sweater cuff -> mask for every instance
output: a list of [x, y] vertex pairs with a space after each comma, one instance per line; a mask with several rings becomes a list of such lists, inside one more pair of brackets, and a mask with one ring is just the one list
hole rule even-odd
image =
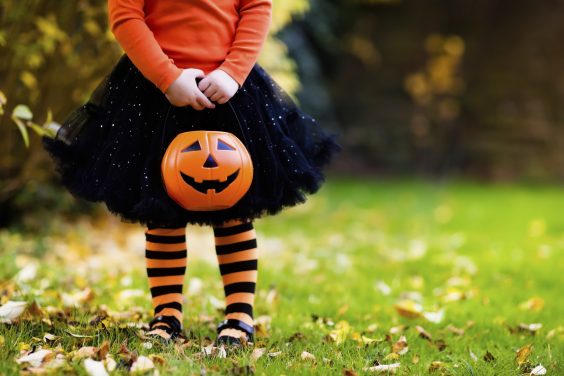
[[167, 71], [160, 79], [156, 84], [156, 85], [163, 94], [167, 91], [170, 85], [179, 77], [183, 70], [182, 69], [177, 67], [176, 65], [172, 64], [170, 68]]
[[242, 87], [249, 73], [249, 71], [245, 74], [234, 69], [226, 62], [222, 63], [217, 69], [221, 69], [225, 72], [236, 81], [239, 85], [239, 87]]

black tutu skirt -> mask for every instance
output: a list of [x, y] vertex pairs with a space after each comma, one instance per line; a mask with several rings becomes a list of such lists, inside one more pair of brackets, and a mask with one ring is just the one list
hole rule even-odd
[[[85, 104], [75, 109], [63, 123], [60, 132], [73, 136], [64, 143], [61, 138], [42, 137], [43, 145], [55, 162], [55, 167], [61, 182], [75, 197], [94, 202], [104, 202], [111, 213], [118, 215], [123, 222], [138, 223], [152, 227], [182, 227], [188, 223], [214, 225], [233, 219], [252, 219], [277, 213], [284, 208], [304, 202], [307, 194], [316, 193], [324, 179], [322, 169], [340, 148], [335, 135], [327, 132], [311, 117], [301, 111], [287, 94], [260, 65], [255, 64], [244, 84], [228, 102], [213, 109], [195, 110], [191, 106], [181, 107], [173, 106], [156, 86], [146, 79], [125, 53], [110, 72], [100, 83]], [[233, 133], [243, 142], [252, 159], [254, 171], [253, 181], [247, 193], [231, 208], [213, 211], [189, 211], [177, 204], [166, 192], [161, 174], [161, 162], [167, 146], [177, 134], [193, 130], [215, 130]]]

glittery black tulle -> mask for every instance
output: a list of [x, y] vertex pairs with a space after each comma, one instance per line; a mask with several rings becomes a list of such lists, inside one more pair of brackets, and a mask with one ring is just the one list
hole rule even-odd
[[[95, 202], [104, 201], [111, 212], [118, 215], [125, 222], [137, 222], [148, 226], [179, 227], [188, 223], [215, 225], [230, 219], [253, 219], [268, 214], [275, 214], [283, 208], [305, 202], [306, 194], [316, 192], [324, 180], [322, 169], [340, 148], [332, 135], [321, 129], [314, 119], [301, 112], [291, 99], [258, 64], [254, 66], [243, 86], [228, 103], [200, 111], [187, 107], [172, 106], [161, 92], [139, 72], [127, 56], [123, 55], [112, 70], [99, 85], [85, 104], [77, 108], [63, 123], [62, 131], [81, 130], [78, 134], [72, 136], [69, 144], [57, 139], [42, 137], [43, 145], [54, 160], [62, 183], [74, 196]], [[250, 190], [234, 207], [224, 210], [203, 212], [187, 211], [174, 202], [167, 194], [162, 183], [160, 168], [162, 157], [169, 143], [178, 133], [202, 129], [228, 131], [240, 138], [250, 153], [254, 167], [254, 177]]]

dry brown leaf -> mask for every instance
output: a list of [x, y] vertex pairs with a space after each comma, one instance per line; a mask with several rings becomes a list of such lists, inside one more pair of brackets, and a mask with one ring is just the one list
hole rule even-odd
[[54, 357], [54, 352], [51, 350], [44, 349], [40, 349], [36, 351], [25, 355], [15, 360], [18, 364], [22, 364], [26, 363], [33, 367], [40, 367], [44, 363], [48, 361]]
[[357, 374], [354, 370], [350, 369], [344, 369], [342, 370], [343, 372], [343, 376], [357, 376]]
[[93, 346], [84, 346], [77, 350], [74, 355], [73, 359], [77, 360], [85, 358], [92, 358], [96, 356], [98, 352], [97, 348]]
[[392, 352], [397, 354], [399, 355], [403, 355], [408, 352], [408, 346], [406, 336], [402, 335], [397, 342], [393, 344], [392, 348]]
[[517, 350], [515, 359], [519, 367], [524, 364], [529, 362], [528, 361], [530, 355], [531, 355], [533, 348], [532, 344], [528, 344], [524, 346]]
[[394, 304], [394, 307], [398, 313], [402, 316], [410, 318], [414, 318], [421, 317], [423, 311], [422, 306], [418, 303], [412, 300], [404, 299]]
[[415, 328], [419, 335], [421, 337], [425, 339], [430, 341], [432, 340], [432, 336], [421, 326], [417, 325]]
[[155, 354], [153, 354], [149, 355], [149, 357], [154, 363], [160, 365], [164, 365], [166, 362], [165, 358], [163, 356]]

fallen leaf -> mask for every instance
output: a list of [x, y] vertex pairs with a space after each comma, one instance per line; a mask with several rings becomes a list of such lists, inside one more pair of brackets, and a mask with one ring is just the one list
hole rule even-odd
[[412, 363], [414, 364], [418, 364], [420, 360], [420, 358], [418, 354], [415, 354], [412, 358]]
[[544, 299], [543, 299], [539, 297], [533, 297], [528, 300], [524, 302], [523, 302], [519, 305], [520, 309], [525, 310], [533, 311], [537, 311], [537, 312], [543, 309], [545, 303]]
[[153, 363], [160, 365], [164, 365], [166, 362], [165, 358], [163, 356], [155, 354], [152, 354], [148, 357], [153, 361]]
[[0, 323], [5, 323], [10, 324], [20, 316], [25, 310], [28, 304], [27, 302], [19, 301], [9, 301], [0, 307]]
[[77, 360], [85, 358], [92, 358], [96, 356], [98, 352], [97, 348], [93, 346], [84, 346], [77, 350], [74, 355], [73, 359]]
[[538, 365], [531, 370], [530, 375], [546, 375], [547, 371], [546, 368], [541, 365]]
[[142, 373], [151, 370], [155, 368], [153, 361], [149, 358], [145, 356], [139, 356], [136, 361], [132, 364], [130, 371], [133, 373], [138, 372]]
[[421, 317], [423, 312], [422, 307], [420, 304], [412, 300], [404, 299], [394, 304], [394, 307], [398, 313], [402, 316], [410, 318], [414, 318]]
[[306, 351], [303, 351], [300, 356], [302, 360], [308, 360], [315, 361], [316, 359], [316, 357], [312, 354]]
[[343, 376], [357, 376], [357, 374], [354, 370], [350, 369], [344, 369], [342, 370], [343, 372]]
[[272, 358], [277, 357], [283, 353], [281, 351], [277, 351], [275, 352], [271, 352], [266, 355], [270, 357]]
[[258, 359], [262, 356], [263, 356], [266, 350], [265, 348], [254, 348], [251, 355], [251, 359], [256, 361]]
[[335, 329], [333, 330], [329, 333], [328, 338], [333, 341], [336, 345], [340, 345], [341, 344], [346, 340], [348, 336], [351, 331], [351, 327], [349, 323], [347, 321], [341, 320], [343, 321], [339, 321], [335, 326]]
[[444, 308], [440, 310], [435, 312], [423, 312], [422, 314], [425, 319], [430, 322], [435, 323], [441, 323], [444, 318], [444, 312], [445, 314]]
[[396, 334], [400, 333], [404, 331], [406, 327], [405, 325], [399, 325], [397, 326], [391, 327], [389, 331], [390, 334]]
[[107, 376], [109, 375], [102, 361], [97, 361], [90, 358], [86, 358], [83, 363], [84, 367], [86, 371], [89, 376]]
[[400, 363], [391, 363], [393, 364], [382, 365], [378, 365], [370, 367], [367, 367], [363, 368], [364, 371], [380, 373], [388, 373], [395, 374], [396, 370], [400, 367]]
[[519, 366], [520, 366], [528, 362], [529, 357], [532, 352], [533, 347], [532, 344], [529, 344], [524, 346], [517, 350], [515, 359], [518, 365]]
[[103, 363], [108, 372], [111, 372], [115, 370], [117, 366], [117, 362], [108, 354], [104, 360]]
[[417, 325], [415, 328], [419, 335], [421, 337], [427, 340], [432, 340], [432, 336], [421, 326]]
[[469, 353], [471, 358], [473, 359], [471, 360], [478, 361], [478, 357], [472, 352], [473, 351], [469, 349]]
[[38, 367], [52, 358], [54, 354], [52, 350], [42, 349], [25, 355], [15, 360], [19, 364], [27, 363], [33, 367]]
[[402, 335], [397, 342], [393, 344], [392, 348], [392, 352], [397, 354], [399, 355], [403, 355], [408, 352], [408, 346], [406, 336]]
[[44, 332], [43, 341], [46, 342], [53, 342], [59, 339], [60, 337], [54, 335], [50, 333], [46, 332], [45, 334]]

